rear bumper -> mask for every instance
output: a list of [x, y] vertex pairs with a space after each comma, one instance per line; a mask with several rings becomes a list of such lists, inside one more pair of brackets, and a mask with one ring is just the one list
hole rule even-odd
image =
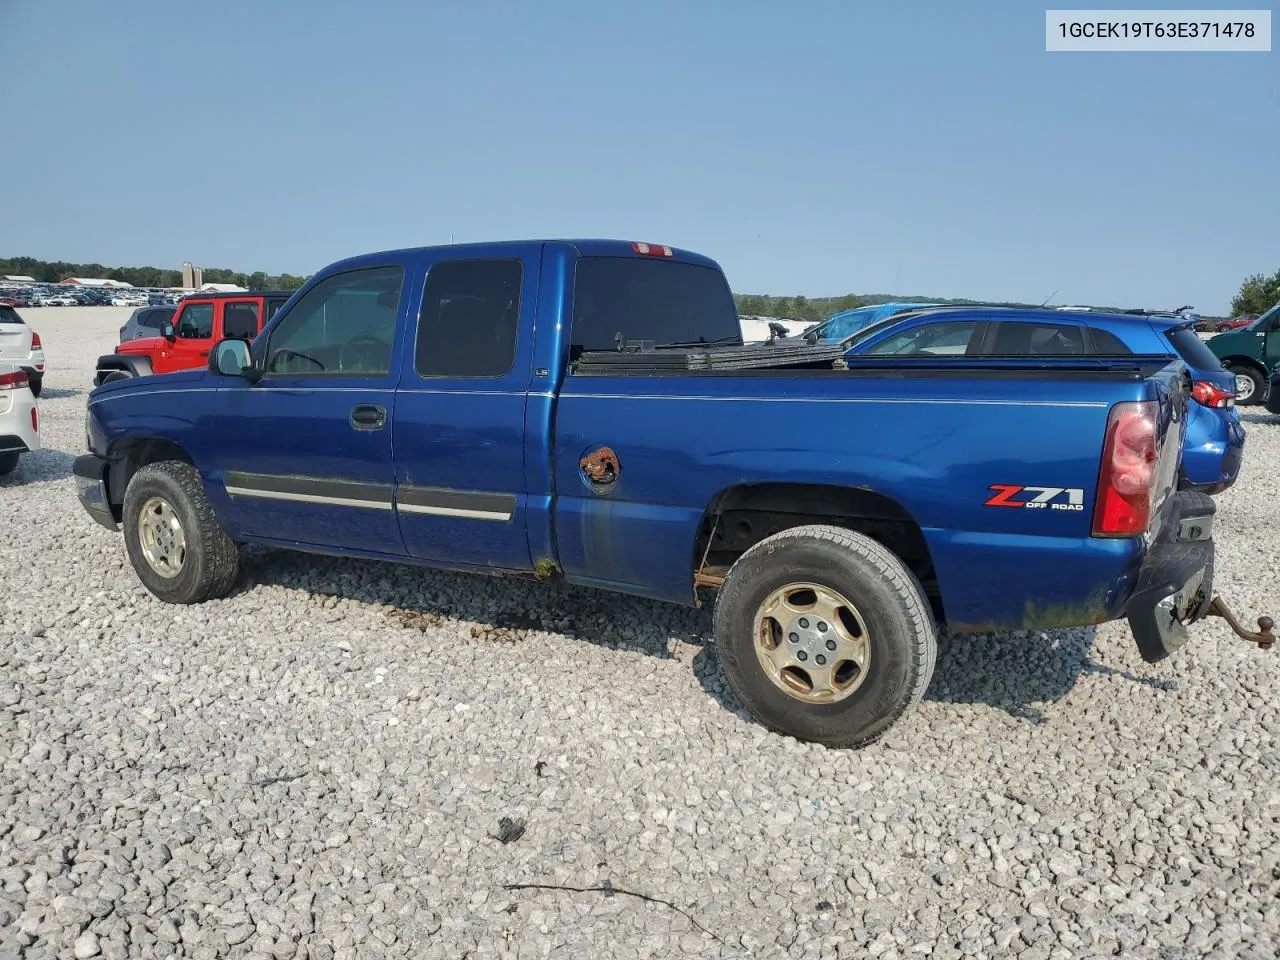
[[113, 531], [119, 530], [110, 501], [105, 480], [108, 466], [107, 461], [93, 454], [86, 454], [77, 457], [73, 464], [73, 474], [76, 484], [78, 498], [84, 508], [94, 520], [107, 529]]
[[1213, 410], [1198, 407], [1189, 426], [1183, 452], [1179, 489], [1217, 494], [1231, 487], [1237, 480], [1242, 461], [1246, 437], [1237, 409]]
[[1206, 616], [1213, 597], [1214, 549], [1212, 529], [1216, 505], [1209, 495], [1192, 491], [1175, 493], [1171, 515], [1150, 547], [1140, 571], [1137, 584], [1126, 605], [1124, 613], [1143, 659], [1148, 662], [1162, 660], [1189, 640], [1188, 625]]

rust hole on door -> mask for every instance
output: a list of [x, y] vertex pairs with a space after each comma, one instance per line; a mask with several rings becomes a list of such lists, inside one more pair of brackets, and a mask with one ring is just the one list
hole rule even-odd
[[580, 460], [580, 468], [591, 483], [604, 485], [614, 483], [620, 474], [620, 461], [611, 447], [602, 447], [594, 450]]

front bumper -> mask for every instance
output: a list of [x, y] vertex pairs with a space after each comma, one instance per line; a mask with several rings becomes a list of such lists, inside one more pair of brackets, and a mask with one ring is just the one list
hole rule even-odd
[[1213, 596], [1214, 548], [1212, 527], [1217, 505], [1209, 495], [1193, 491], [1182, 491], [1175, 494], [1170, 516], [1149, 548], [1134, 591], [1126, 605], [1125, 614], [1141, 655], [1147, 663], [1163, 659], [1188, 641], [1188, 625], [1208, 615]]
[[75, 459], [72, 472], [76, 482], [77, 494], [82, 505], [93, 519], [108, 530], [116, 531], [120, 529], [115, 517], [109, 497], [106, 481], [108, 462], [93, 454], [84, 454]]

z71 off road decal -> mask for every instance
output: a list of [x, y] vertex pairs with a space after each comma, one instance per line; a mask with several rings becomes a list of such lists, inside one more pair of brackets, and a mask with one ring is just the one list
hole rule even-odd
[[985, 502], [985, 506], [1033, 509], [1046, 509], [1062, 511], [1084, 511], [1084, 490], [1080, 488], [1071, 488], [994, 484], [989, 488], [994, 494]]

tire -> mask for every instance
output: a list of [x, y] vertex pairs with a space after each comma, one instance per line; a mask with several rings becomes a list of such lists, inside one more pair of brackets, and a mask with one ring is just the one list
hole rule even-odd
[[0, 476], [5, 476], [14, 472], [19, 464], [20, 452], [7, 452], [5, 453], [0, 453]]
[[29, 374], [29, 387], [33, 395], [38, 398], [41, 394], [43, 382], [43, 374]]
[[[1243, 364], [1228, 364], [1226, 369], [1237, 377], [1237, 392], [1236, 403], [1241, 406], [1254, 405], [1261, 403], [1266, 395], [1268, 387], [1268, 382], [1262, 373], [1253, 367]], [[1241, 387], [1244, 383], [1246, 377], [1252, 384], [1251, 392], [1242, 392]]]
[[105, 384], [111, 382], [131, 378], [131, 374], [123, 371], [112, 371], [102, 376], [101, 380], [101, 384]]
[[[162, 461], [142, 467], [134, 474], [124, 494], [123, 527], [126, 549], [132, 566], [145, 587], [161, 601], [178, 604], [193, 604], [227, 595], [238, 578], [238, 548], [224, 533], [206, 496], [199, 474], [191, 465], [178, 461]], [[143, 527], [142, 511], [148, 511], [147, 528], [163, 530], [159, 538]]]
[[[922, 698], [936, 662], [936, 628], [930, 606], [918, 581], [895, 554], [867, 536], [829, 525], [808, 525], [785, 530], [754, 545], [733, 564], [717, 597], [714, 616], [715, 645], [726, 678], [746, 707], [762, 723], [780, 733], [834, 747], [860, 747], [877, 739]], [[773, 674], [761, 661], [769, 641], [781, 652], [793, 637], [801, 646], [787, 646], [781, 658], [799, 657], [807, 644], [810, 664], [824, 656], [823, 645], [856, 637], [846, 616], [827, 625], [817, 604], [806, 619], [789, 615], [805, 605], [807, 584], [846, 601], [861, 632], [862, 667], [851, 680], [847, 677], [855, 660], [828, 663], [827, 691], [805, 693], [793, 666]], [[764, 617], [764, 604], [782, 593], [794, 607], [775, 618]], [[833, 682], [844, 672], [841, 689]]]

